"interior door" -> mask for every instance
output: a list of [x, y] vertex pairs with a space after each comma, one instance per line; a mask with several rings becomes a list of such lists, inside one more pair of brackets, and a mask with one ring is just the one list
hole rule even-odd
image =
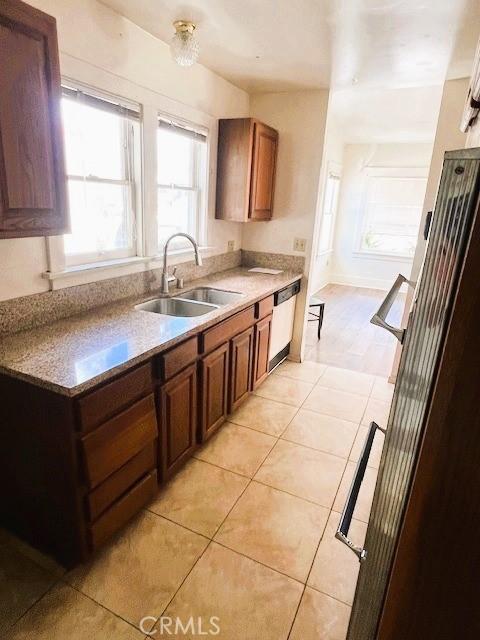
[[276, 165], [276, 161], [278, 138], [278, 133], [273, 129], [259, 122], [254, 122], [254, 135], [252, 169], [250, 200], [249, 214], [249, 218], [253, 220], [267, 220], [272, 217], [273, 209], [273, 201]]

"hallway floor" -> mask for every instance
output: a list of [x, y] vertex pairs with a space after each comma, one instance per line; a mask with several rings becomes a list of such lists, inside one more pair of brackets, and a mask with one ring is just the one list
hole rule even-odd
[[[376, 311], [385, 297], [386, 291], [341, 285], [329, 284], [316, 293], [315, 297], [325, 300], [325, 312], [321, 340], [317, 340], [317, 322], [308, 322], [305, 359], [343, 368], [369, 373], [386, 377], [390, 375], [397, 342], [395, 337], [383, 329], [371, 324], [370, 319]], [[388, 317], [389, 323], [400, 327], [406, 295], [401, 293], [397, 298]]]
[[[0, 636], [7, 631], [9, 640], [111, 640], [139, 640], [147, 635], [137, 630], [141, 619], [147, 616], [142, 629], [159, 632], [152, 637], [164, 637], [170, 618], [187, 626], [190, 616], [201, 617], [204, 632], [217, 623], [221, 630], [217, 637], [229, 640], [344, 640], [359, 566], [354, 554], [333, 536], [371, 418], [385, 425], [393, 388], [381, 377], [310, 362], [299, 364], [289, 362], [282, 364], [178, 474], [151, 505], [87, 565], [65, 574], [35, 553], [0, 535]], [[351, 528], [351, 538], [360, 545], [365, 534], [382, 442], [377, 434]], [[191, 627], [176, 637], [195, 638]]]

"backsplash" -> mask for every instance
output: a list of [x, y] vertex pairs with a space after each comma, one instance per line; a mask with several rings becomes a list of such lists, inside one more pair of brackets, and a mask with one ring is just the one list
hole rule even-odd
[[[0, 336], [37, 327], [123, 299], [157, 291], [161, 285], [161, 267], [151, 270], [61, 289], [12, 299], [0, 302]], [[204, 258], [202, 267], [196, 266], [194, 260], [177, 264], [177, 276], [184, 278], [185, 284], [189, 281], [240, 266], [252, 267], [256, 266], [280, 269], [296, 272], [302, 272], [304, 267], [304, 257], [251, 251], [238, 250]]]

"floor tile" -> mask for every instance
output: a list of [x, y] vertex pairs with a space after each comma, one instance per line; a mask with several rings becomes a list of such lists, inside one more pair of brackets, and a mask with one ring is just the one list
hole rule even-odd
[[154, 514], [147, 512], [139, 517], [96, 556], [92, 562], [80, 567], [67, 576], [67, 580], [81, 591], [123, 618], [136, 625], [143, 616], [158, 616], [162, 611], [196, 561], [208, 544], [208, 540]]
[[273, 488], [252, 482], [235, 506], [215, 537], [215, 540], [247, 556], [302, 582], [306, 579], [329, 514], [328, 509], [316, 505]]
[[287, 360], [274, 370], [274, 374], [312, 383], [316, 383], [326, 370], [326, 365], [311, 361], [306, 361], [299, 363]]
[[226, 423], [202, 448], [195, 453], [195, 457], [248, 477], [252, 477], [276, 441], [272, 436], [230, 423]]
[[390, 407], [391, 403], [370, 398], [366, 407], [362, 420], [362, 424], [368, 426], [373, 421], [383, 428], [387, 428]]
[[342, 457], [346, 458], [348, 457], [358, 429], [358, 424], [304, 409], [300, 409], [283, 434], [282, 439], [300, 444]]
[[233, 423], [255, 429], [276, 437], [281, 435], [296, 413], [298, 408], [255, 395], [251, 395], [235, 412], [229, 419]]
[[347, 633], [351, 608], [345, 604], [313, 589], [306, 587], [293, 627], [289, 640], [345, 640]]
[[9, 634], [9, 640], [82, 640], [103, 639], [128, 640], [142, 640], [144, 634], [88, 598], [66, 584], [59, 584], [41, 599], [20, 621]]
[[2, 540], [0, 544], [0, 635], [4, 632], [14, 623], [52, 586], [56, 579], [54, 575], [35, 563]]
[[[363, 522], [368, 523], [374, 492], [378, 470], [367, 466], [357, 501], [354, 513], [355, 518]], [[356, 463], [348, 461], [334, 504], [333, 509], [339, 512], [343, 510], [352, 481], [356, 467]]]
[[375, 379], [373, 375], [336, 367], [329, 366], [318, 382], [320, 386], [365, 396], [369, 396], [373, 386]]
[[[332, 511], [314, 561], [308, 581], [309, 585], [349, 605], [352, 605], [360, 564], [358, 558], [344, 543], [334, 538], [341, 514]], [[356, 545], [361, 546], [364, 542], [367, 525], [356, 520], [352, 520], [349, 532], [349, 537]]]
[[[194, 619], [201, 617], [207, 630], [210, 617], [217, 616], [216, 622], [220, 628], [220, 633], [216, 637], [222, 640], [286, 640], [302, 593], [302, 585], [298, 582], [217, 544], [211, 544], [188, 577], [163, 616], [178, 617], [185, 623], [192, 615]], [[188, 633], [182, 638], [191, 639], [198, 638], [198, 634]]]
[[[381, 432], [377, 430], [375, 433], [374, 439], [368, 462], [368, 466], [377, 469], [379, 468], [383, 445], [385, 440], [385, 435]], [[360, 456], [369, 431], [368, 426], [361, 425], [359, 429], [349, 456], [349, 460], [356, 463]]]
[[256, 480], [273, 487], [314, 502], [327, 508], [331, 507], [345, 467], [346, 461], [338, 457], [286, 441], [279, 440], [255, 476]]
[[394, 389], [394, 385], [388, 382], [388, 379], [382, 377], [376, 376], [375, 380], [371, 394], [371, 397], [375, 399], [380, 400], [387, 402], [391, 402], [393, 395]]
[[352, 422], [359, 423], [361, 420], [367, 404], [367, 397], [334, 389], [323, 387], [317, 384], [304, 404], [302, 408], [311, 410]]
[[314, 384], [294, 379], [272, 374], [256, 389], [254, 393], [259, 396], [285, 403], [297, 407], [301, 406], [313, 388]]
[[212, 537], [234, 504], [249, 482], [248, 478], [243, 477], [199, 460], [192, 459], [187, 464], [160, 492], [154, 502], [150, 504], [149, 509], [155, 513], [162, 515], [201, 534]]

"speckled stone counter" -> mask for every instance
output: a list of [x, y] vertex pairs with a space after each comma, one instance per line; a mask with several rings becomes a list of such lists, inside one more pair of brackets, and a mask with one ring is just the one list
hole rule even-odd
[[[0, 340], [0, 372], [19, 378], [68, 396], [74, 396], [168, 348], [252, 304], [262, 298], [301, 278], [301, 274], [288, 271], [275, 275], [252, 273], [245, 268], [236, 268], [190, 282], [181, 293], [203, 285], [243, 293], [242, 298], [231, 304], [223, 306], [202, 316], [192, 317], [174, 317], [136, 310], [134, 305], [159, 296], [154, 293], [127, 299], [77, 315], [34, 329], [13, 334]], [[173, 290], [171, 296], [180, 292]]]

